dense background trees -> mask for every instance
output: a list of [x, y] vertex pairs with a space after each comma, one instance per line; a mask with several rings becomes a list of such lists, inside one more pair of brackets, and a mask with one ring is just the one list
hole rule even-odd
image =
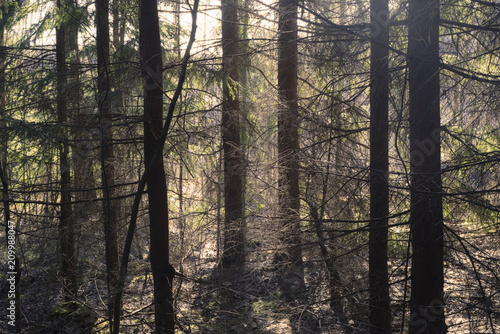
[[[499, 330], [499, 212], [500, 204], [499, 27], [500, 6], [495, 2], [451, 0], [433, 1], [275, 1], [169, 2], [112, 0], [2, 2], [0, 71], [2, 214], [2, 310], [8, 306], [8, 220], [16, 229], [18, 331], [27, 333], [150, 332], [237, 333], [390, 333], [491, 333]], [[1, 332], [14, 330], [6, 323]]]

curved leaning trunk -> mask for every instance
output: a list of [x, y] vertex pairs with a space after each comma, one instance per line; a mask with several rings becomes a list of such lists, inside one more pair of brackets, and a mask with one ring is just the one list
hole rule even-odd
[[166, 179], [163, 158], [154, 159], [156, 149], [158, 145], [163, 145], [159, 142], [163, 129], [163, 90], [161, 44], [158, 11], [158, 5], [156, 0], [141, 0], [140, 5], [140, 44], [141, 64], [144, 88], [144, 143], [145, 165], [148, 166], [152, 163], [149, 177], [147, 181], [150, 225], [150, 260], [154, 283], [155, 324], [156, 333], [174, 333], [174, 319], [172, 299], [172, 280], [175, 272], [169, 262], [169, 228]]

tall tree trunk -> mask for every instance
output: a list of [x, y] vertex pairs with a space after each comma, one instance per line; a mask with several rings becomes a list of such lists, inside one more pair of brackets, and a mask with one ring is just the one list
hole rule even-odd
[[[56, 54], [57, 86], [57, 120], [60, 127], [59, 159], [60, 177], [60, 189], [61, 193], [60, 204], [60, 215], [59, 232], [62, 260], [62, 270], [65, 298], [71, 300], [76, 295], [77, 287], [76, 259], [74, 245], [74, 231], [71, 200], [71, 181], [70, 177], [69, 152], [67, 124], [67, 101], [66, 97], [67, 91], [66, 41], [65, 22], [62, 22], [56, 29]], [[57, 0], [58, 9], [62, 12], [63, 8], [60, 0]]]
[[[192, 20], [190, 37], [182, 60], [181, 69], [176, 88], [169, 105], [164, 126], [158, 134], [158, 125], [152, 121], [158, 122], [158, 117], [152, 117], [151, 111], [155, 111], [154, 116], [158, 115], [158, 105], [162, 105], [161, 76], [161, 54], [154, 51], [161, 51], [161, 46], [153, 41], [160, 41], [157, 3], [140, 6], [140, 14], [144, 9], [148, 14], [143, 17], [139, 15], [140, 20], [153, 19], [152, 28], [146, 24], [141, 24], [141, 38], [140, 48], [144, 89], [145, 93], [144, 108], [145, 160], [147, 161], [144, 172], [139, 181], [130, 215], [130, 221], [127, 232], [120, 269], [120, 280], [115, 299], [120, 302], [123, 293], [131, 249], [142, 197], [145, 188], [147, 185], [150, 205], [150, 233], [159, 232], [163, 234], [156, 236], [151, 235], [151, 239], [155, 238], [150, 247], [150, 256], [155, 283], [154, 293], [156, 333], [174, 332], [174, 320], [173, 307], [171, 301], [172, 293], [171, 284], [176, 271], [168, 261], [169, 251], [168, 232], [168, 216], [157, 216], [162, 213], [168, 213], [166, 192], [161, 192], [162, 185], [155, 188], [151, 183], [160, 181], [166, 191], [165, 173], [163, 167], [163, 149], [170, 128], [177, 102], [181, 94], [186, 75], [191, 49], [195, 40], [199, 0], [194, 0], [191, 12]], [[115, 320], [113, 334], [119, 334], [120, 328], [120, 303], [116, 301], [114, 310]], [[151, 59], [156, 57], [157, 71], [152, 71], [145, 59]], [[156, 92], [156, 99], [153, 99], [149, 92], [157, 85], [160, 93]], [[146, 38], [148, 32], [155, 32], [148, 36], [153, 39], [143, 43], [143, 31]], [[153, 50], [147, 50], [144, 46], [154, 45]], [[154, 211], [151, 211], [151, 204], [153, 200]], [[154, 225], [151, 218], [154, 212]], [[161, 122], [161, 111], [159, 117]]]
[[387, 19], [389, 15], [388, 0], [371, 0], [371, 55], [370, 106], [371, 110], [370, 117], [370, 223], [369, 246], [369, 274], [370, 296], [370, 334], [391, 333], [391, 321], [388, 274], [388, 225], [389, 203], [388, 170], [388, 114], [389, 80], [388, 65], [389, 51], [388, 47], [389, 41], [389, 28]]
[[[179, 149], [179, 184], [178, 195], [179, 215], [178, 224], [180, 244], [179, 249], [180, 258], [178, 271], [183, 274], [183, 262], [185, 254], [185, 246], [184, 248], [185, 241], [186, 219], [184, 213], [184, 164], [185, 150], [184, 141], [186, 138], [186, 146], [189, 146], [188, 140], [185, 136], [181, 136], [178, 151]], [[182, 63], [181, 42], [181, 5], [180, 1], [175, 1], [175, 25], [176, 33], [175, 52], [177, 56], [177, 61]], [[183, 117], [182, 122], [183, 122], [182, 127], [184, 130], [186, 126], [186, 117]], [[179, 97], [179, 101], [182, 109], [182, 93]]]
[[101, 164], [103, 189], [105, 201], [103, 203], [106, 257], [108, 288], [108, 306], [110, 329], [113, 328], [113, 320], [114, 298], [119, 281], [118, 227], [118, 215], [116, 201], [112, 199], [116, 196], [115, 179], [115, 156], [113, 146], [112, 123], [112, 110], [109, 98], [110, 85], [109, 74], [109, 54], [110, 44], [109, 21], [109, 0], [96, 0], [96, 7], [97, 54], [98, 80], [98, 97], [100, 120], [101, 142]]
[[249, 86], [249, 74], [251, 63], [251, 54], [249, 40], [249, 33], [251, 0], [243, 0], [243, 5], [242, 14], [238, 17], [241, 24], [239, 46], [240, 57], [239, 66], [239, 80], [241, 89], [239, 94], [240, 98], [240, 109], [241, 113], [240, 118], [240, 127], [241, 149], [242, 169], [241, 173], [242, 181], [242, 225], [244, 226], [246, 234], [246, 203], [247, 181], [247, 167], [249, 143], [249, 121], [248, 117], [251, 109], [251, 100]]
[[244, 249], [245, 236], [243, 222], [242, 189], [242, 155], [240, 137], [240, 128], [239, 87], [239, 58], [237, 0], [222, 0], [222, 33], [223, 67], [224, 76], [223, 87], [222, 124], [224, 160], [224, 194], [225, 206], [224, 229], [224, 247], [222, 263], [224, 267], [231, 267], [243, 263], [245, 258]]
[[[172, 282], [175, 272], [169, 261], [169, 234], [166, 180], [163, 159], [157, 159], [152, 167], [147, 184], [149, 204], [150, 232], [150, 259], [154, 282], [155, 319], [156, 333], [174, 333], [174, 318], [172, 300]], [[140, 41], [141, 63], [144, 86], [144, 140], [145, 162], [147, 167], [153, 159], [155, 150], [162, 132], [163, 108], [163, 92], [161, 46], [157, 0], [140, 0]]]
[[298, 117], [297, 84], [298, 79], [297, 50], [297, 2], [293, 0], [280, 0], [279, 4], [278, 87], [279, 102], [278, 111], [278, 155], [279, 175], [278, 184], [280, 213], [279, 219], [281, 234], [281, 239], [284, 249], [278, 256], [280, 264], [280, 285], [286, 299], [291, 301], [297, 298], [305, 289], [302, 254], [300, 220], [299, 177], [299, 156]]
[[410, 0], [409, 6], [408, 55], [409, 76], [410, 120], [411, 213], [410, 222], [413, 255], [412, 262], [410, 312], [410, 333], [446, 333], [444, 314], [443, 285], [443, 231], [442, 188], [440, 158], [440, 93], [439, 70], [439, 0]]
[[92, 117], [83, 106], [82, 93], [80, 78], [81, 65], [80, 60], [78, 31], [80, 23], [78, 17], [78, 5], [76, 0], [65, 0], [65, 8], [68, 14], [66, 29], [66, 48], [68, 68], [67, 83], [67, 96], [68, 124], [72, 124], [70, 132], [72, 142], [71, 149], [71, 155], [73, 172], [72, 183], [74, 191], [74, 201], [72, 209], [75, 238], [75, 256], [78, 260], [79, 254], [79, 239], [82, 233], [82, 226], [88, 222], [89, 218], [93, 211], [93, 201], [97, 198], [96, 185], [94, 174], [92, 133], [87, 126], [91, 117]]

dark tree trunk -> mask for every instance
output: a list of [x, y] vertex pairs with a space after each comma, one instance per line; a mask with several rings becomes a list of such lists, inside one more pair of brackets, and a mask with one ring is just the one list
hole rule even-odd
[[410, 314], [410, 333], [445, 333], [443, 289], [444, 282], [443, 273], [443, 230], [442, 191], [440, 157], [440, 93], [439, 70], [439, 0], [409, 0], [409, 37], [408, 52], [410, 107], [410, 150], [411, 182], [411, 212], [410, 223], [413, 252], [412, 260]]
[[389, 13], [387, 0], [371, 0], [371, 57], [370, 106], [371, 110], [370, 117], [370, 224], [369, 247], [369, 273], [370, 295], [370, 333], [391, 333], [391, 321], [387, 259], [388, 231], [389, 198], [388, 175], [388, 114], [389, 80], [388, 65], [389, 51], [388, 47], [389, 39], [389, 32], [388, 21]]
[[223, 84], [222, 124], [224, 161], [224, 194], [225, 206], [224, 229], [224, 248], [222, 261], [224, 268], [242, 264], [245, 258], [244, 249], [245, 236], [243, 222], [242, 187], [242, 171], [243, 167], [240, 137], [240, 111], [238, 94], [239, 72], [239, 61], [237, 0], [222, 0], [222, 32], [223, 66], [224, 77]]
[[299, 179], [299, 148], [298, 125], [297, 76], [297, 2], [293, 0], [280, 0], [279, 4], [278, 87], [279, 100], [278, 113], [278, 154], [279, 174], [278, 187], [279, 195], [281, 240], [285, 249], [277, 256], [280, 263], [280, 284], [286, 298], [290, 300], [298, 298], [305, 288], [302, 256], [300, 218]]
[[[67, 75], [66, 60], [66, 38], [64, 22], [56, 29], [56, 46], [57, 80], [57, 120], [61, 129], [60, 133], [59, 154], [60, 182], [60, 188], [61, 194], [60, 203], [60, 217], [59, 232], [62, 260], [62, 270], [65, 298], [69, 300], [74, 298], [76, 294], [77, 286], [76, 259], [74, 245], [74, 228], [72, 219], [71, 192], [70, 166], [68, 158], [69, 154], [69, 150], [67, 130], [67, 118], [66, 79]], [[59, 0], [57, 4], [60, 9], [62, 5]]]
[[[166, 180], [163, 159], [155, 159], [155, 164], [151, 168], [150, 174], [147, 184], [149, 204], [150, 230], [150, 259], [154, 282], [155, 321], [156, 333], [174, 333], [174, 318], [172, 302], [172, 282], [175, 271], [169, 262], [169, 234]], [[141, 63], [144, 86], [144, 140], [145, 162], [147, 167], [153, 159], [155, 150], [162, 132], [163, 124], [163, 92], [161, 46], [157, 0], [140, 0], [140, 41]]]
[[108, 286], [108, 309], [110, 321], [110, 329], [113, 328], [113, 320], [114, 298], [119, 282], [118, 226], [118, 217], [116, 200], [111, 200], [116, 196], [115, 179], [114, 155], [112, 128], [112, 113], [111, 104], [109, 98], [110, 85], [109, 74], [109, 54], [110, 44], [109, 21], [109, 0], [96, 0], [96, 7], [97, 54], [98, 78], [98, 96], [101, 138], [101, 160], [102, 180], [104, 196], [103, 208], [104, 218], [106, 259]]

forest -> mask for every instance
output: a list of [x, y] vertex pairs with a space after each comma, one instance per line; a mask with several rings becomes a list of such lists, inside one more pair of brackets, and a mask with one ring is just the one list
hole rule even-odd
[[1, 181], [0, 280], [0, 333], [110, 333], [260, 333], [264, 334], [347, 333], [391, 334], [500, 333], [500, 2], [496, 0], [129, 0], [0, 0], [0, 177]]

